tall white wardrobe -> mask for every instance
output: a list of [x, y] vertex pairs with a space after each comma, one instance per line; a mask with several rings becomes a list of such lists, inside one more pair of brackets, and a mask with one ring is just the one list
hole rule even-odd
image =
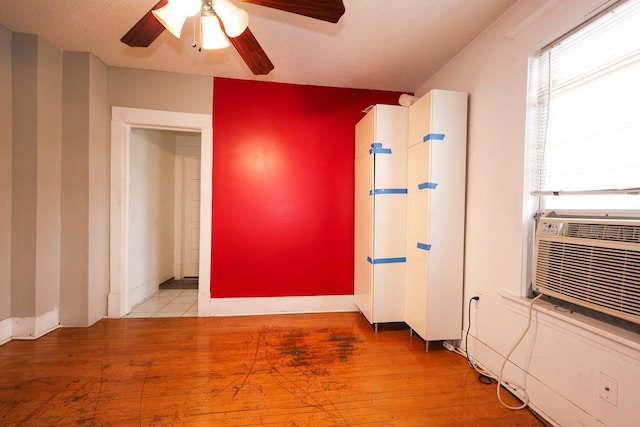
[[409, 107], [407, 223], [406, 240], [407, 245], [405, 322], [428, 343], [434, 341], [461, 338], [463, 311], [463, 274], [465, 211], [467, 119], [467, 93], [432, 90]]
[[[356, 126], [355, 197], [355, 243], [354, 286], [355, 302], [367, 319], [377, 327], [377, 323], [403, 321], [426, 342], [433, 341], [462, 338], [462, 310], [466, 169], [467, 93], [432, 90], [409, 107], [376, 105]], [[405, 147], [399, 148], [399, 139]]]
[[406, 213], [407, 177], [406, 172], [407, 154], [408, 111], [406, 107], [387, 105], [375, 105], [356, 126], [355, 165], [355, 183], [354, 270], [354, 296], [355, 302], [365, 317], [377, 327], [377, 323], [399, 322], [404, 320], [405, 289]]

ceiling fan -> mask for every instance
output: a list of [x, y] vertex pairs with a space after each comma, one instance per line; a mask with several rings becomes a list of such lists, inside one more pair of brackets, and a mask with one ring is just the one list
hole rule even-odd
[[[212, 49], [228, 46], [230, 41], [254, 75], [267, 75], [274, 67], [248, 26], [248, 17], [246, 11], [235, 6], [228, 0], [161, 0], [142, 17], [120, 40], [131, 47], [147, 47], [166, 29], [179, 38], [182, 26], [188, 17], [199, 15], [201, 19], [201, 48]], [[337, 23], [346, 10], [342, 0], [240, 0], [244, 2], [255, 4], [317, 19], [333, 23]]]

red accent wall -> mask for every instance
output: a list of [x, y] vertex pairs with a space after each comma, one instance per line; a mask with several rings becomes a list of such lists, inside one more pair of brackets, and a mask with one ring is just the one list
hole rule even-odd
[[215, 78], [213, 108], [213, 200], [211, 297], [245, 297], [343, 295], [353, 294], [353, 232], [354, 126], [364, 116], [363, 109], [375, 103], [396, 104], [400, 93], [393, 92], [309, 86]]

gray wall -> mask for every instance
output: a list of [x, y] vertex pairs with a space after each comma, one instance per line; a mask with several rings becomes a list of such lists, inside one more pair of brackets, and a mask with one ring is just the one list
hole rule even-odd
[[61, 258], [61, 281], [60, 320], [63, 325], [75, 325], [79, 320], [88, 316], [88, 254], [87, 247], [88, 220], [87, 209], [89, 192], [88, 147], [87, 143], [89, 128], [89, 63], [87, 54], [64, 52], [63, 102], [64, 108], [62, 116], [63, 124], [62, 168], [62, 242], [60, 254]]
[[213, 78], [211, 77], [124, 68], [110, 67], [108, 75], [109, 83], [108, 101], [110, 106], [137, 108], [182, 112], [211, 114], [212, 108]]
[[0, 322], [11, 316], [11, 229], [12, 223], [11, 218], [12, 202], [11, 204], [12, 158], [12, 80], [11, 76], [12, 64], [11, 46], [12, 42], [12, 33], [0, 25], [0, 164], [0, 300]]
[[81, 326], [93, 323], [103, 317], [106, 309], [106, 298], [108, 291], [108, 172], [107, 168], [108, 152], [107, 138], [108, 126], [108, 113], [106, 101], [107, 74], [105, 65], [88, 53], [64, 52], [64, 59], [62, 131], [63, 136], [62, 159], [62, 211], [61, 274], [60, 323], [66, 326]]
[[[60, 273], [59, 257], [51, 255], [59, 253], [60, 243], [61, 102], [62, 74], [62, 52], [37, 36], [14, 33], [12, 41], [12, 68], [13, 102], [12, 139], [13, 143], [12, 162], [12, 211], [11, 296], [13, 317], [40, 317], [46, 314], [49, 320], [57, 316]], [[48, 330], [53, 326], [50, 320], [35, 325], [35, 334]]]
[[[211, 114], [213, 82], [211, 77], [109, 67], [89, 53], [62, 52], [36, 35], [13, 33], [0, 25], [0, 172], [0, 292], [0, 342], [12, 337], [40, 335], [60, 323], [66, 326], [87, 326], [106, 316], [109, 279], [109, 190], [110, 106]], [[29, 319], [20, 323], [17, 331], [15, 319]]]
[[13, 33], [12, 48], [13, 55], [12, 63], [13, 116], [12, 125], [12, 219], [11, 276], [12, 290], [11, 294], [12, 308], [12, 316], [25, 317], [35, 316], [35, 278], [36, 272], [35, 263], [36, 217], [36, 188], [37, 152], [36, 148], [37, 134], [37, 83], [37, 37]]
[[88, 321], [85, 325], [94, 323], [105, 316], [107, 311], [107, 298], [109, 287], [109, 178], [110, 109], [107, 102], [108, 78], [108, 69], [102, 62], [93, 55], [89, 55], [89, 88], [90, 92], [89, 103], [89, 204], [88, 208], [89, 222], [89, 239], [90, 243], [89, 252], [89, 306]]

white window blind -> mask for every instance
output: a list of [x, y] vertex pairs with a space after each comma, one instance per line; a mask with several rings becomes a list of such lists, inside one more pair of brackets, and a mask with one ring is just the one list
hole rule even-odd
[[601, 16], [546, 47], [537, 54], [534, 79], [537, 86], [536, 101], [536, 143], [533, 155], [534, 171], [533, 194], [541, 196], [543, 209], [595, 209], [599, 210], [626, 209], [640, 210], [640, 0], [626, 0]]

